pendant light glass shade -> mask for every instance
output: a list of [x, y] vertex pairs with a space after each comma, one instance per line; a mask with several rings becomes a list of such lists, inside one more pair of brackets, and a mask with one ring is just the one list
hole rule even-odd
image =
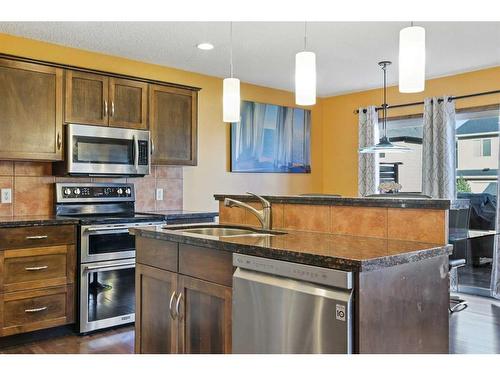
[[410, 148], [403, 146], [396, 145], [390, 142], [387, 137], [382, 137], [378, 144], [359, 149], [359, 153], [404, 153], [413, 151]]
[[240, 80], [236, 78], [227, 78], [223, 80], [223, 122], [240, 122]]
[[425, 63], [426, 59], [425, 42], [425, 28], [417, 26], [412, 26], [400, 30], [399, 47], [399, 91], [402, 93], [413, 93], [425, 91]]
[[296, 54], [295, 61], [295, 89], [296, 105], [312, 105], [316, 104], [316, 58], [315, 53], [304, 51]]

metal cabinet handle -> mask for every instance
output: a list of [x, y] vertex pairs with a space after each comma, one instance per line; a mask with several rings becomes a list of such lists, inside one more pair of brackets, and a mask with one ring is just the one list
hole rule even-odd
[[111, 111], [110, 116], [113, 117], [115, 112], [115, 106], [114, 101], [111, 101]]
[[152, 156], [155, 150], [155, 147], [153, 139], [151, 137], [151, 154]]
[[182, 320], [183, 317], [182, 316], [180, 313], [180, 305], [183, 297], [182, 293], [179, 293], [176, 304], [176, 316], [180, 319], [178, 320]]
[[108, 115], [108, 104], [107, 100], [104, 100], [104, 117], [107, 117]]
[[57, 134], [57, 148], [58, 150], [61, 149], [62, 143], [61, 135], [59, 131]]
[[169, 308], [170, 314], [173, 320], [176, 320], [177, 316], [174, 310], [173, 309], [173, 302], [176, 296], [176, 292], [174, 291], [171, 296], [169, 304]]
[[47, 306], [45, 306], [43, 307], [30, 309], [26, 309], [25, 312], [26, 313], [33, 313], [40, 312], [46, 310], [47, 310]]
[[25, 270], [28, 271], [37, 271], [46, 269], [49, 267], [46, 265], [44, 266], [30, 267], [26, 267]]
[[25, 238], [29, 240], [48, 239], [47, 238], [49, 237], [46, 235], [38, 235], [34, 236], [26, 236]]

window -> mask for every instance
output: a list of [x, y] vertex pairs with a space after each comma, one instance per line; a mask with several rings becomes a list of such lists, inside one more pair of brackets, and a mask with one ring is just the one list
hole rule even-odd
[[402, 185], [401, 191], [406, 192], [421, 192], [422, 168], [422, 118], [412, 118], [414, 119], [396, 120], [388, 120], [387, 127], [387, 134], [392, 143], [399, 145], [403, 145], [412, 149], [412, 152], [406, 153], [387, 153], [379, 155], [380, 161], [380, 182], [395, 181]]
[[492, 140], [490, 139], [476, 139], [475, 141], [474, 139], [473, 155], [476, 157], [490, 157], [491, 155], [491, 144]]
[[[456, 118], [456, 155], [458, 187], [458, 191], [470, 191], [474, 193], [491, 193], [496, 195], [496, 188], [498, 172], [499, 124], [499, 110], [472, 111], [457, 113]], [[402, 192], [422, 192], [421, 182], [422, 176], [422, 142], [423, 130], [421, 117], [407, 119], [397, 120], [388, 119], [387, 128], [387, 133], [391, 142], [409, 147], [414, 152], [406, 153], [388, 153], [380, 155], [381, 181], [387, 178], [387, 166], [398, 162], [398, 181], [402, 186]], [[386, 171], [385, 175], [382, 170]]]

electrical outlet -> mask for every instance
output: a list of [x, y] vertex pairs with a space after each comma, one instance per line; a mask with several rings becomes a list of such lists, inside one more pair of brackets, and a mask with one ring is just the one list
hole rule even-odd
[[12, 189], [8, 188], [9, 189], [1, 189], [1, 203], [4, 204], [4, 203], [7, 204], [12, 203]]
[[163, 188], [157, 188], [156, 191], [156, 200], [158, 201], [162, 201], [163, 199], [164, 193], [163, 195], [164, 191]]

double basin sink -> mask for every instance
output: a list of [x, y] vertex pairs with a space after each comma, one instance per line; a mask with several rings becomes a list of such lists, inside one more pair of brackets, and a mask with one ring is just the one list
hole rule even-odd
[[173, 227], [165, 226], [164, 229], [178, 231], [188, 235], [191, 234], [209, 237], [268, 237], [278, 235], [286, 234], [286, 232], [258, 229], [250, 227], [226, 225], [191, 225], [187, 226], [177, 226]]

